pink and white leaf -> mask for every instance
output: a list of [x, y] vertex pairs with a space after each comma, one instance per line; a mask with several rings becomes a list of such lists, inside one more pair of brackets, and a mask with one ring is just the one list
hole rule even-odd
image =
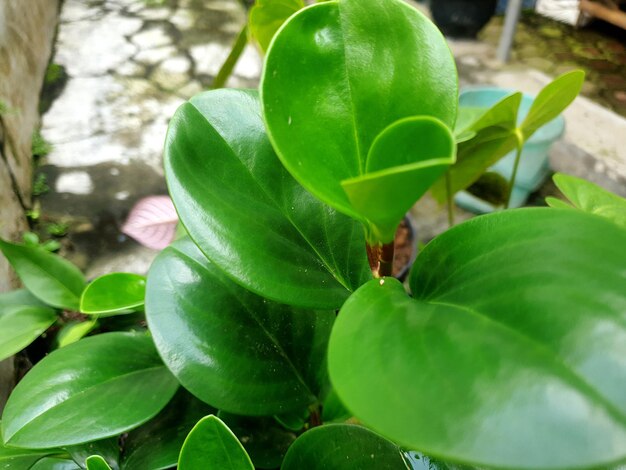
[[149, 248], [160, 250], [165, 248], [174, 240], [177, 226], [179, 220], [174, 206], [171, 200], [168, 196], [150, 196], [140, 200], [131, 210], [127, 219], [121, 229], [123, 233], [131, 237], [141, 244]]

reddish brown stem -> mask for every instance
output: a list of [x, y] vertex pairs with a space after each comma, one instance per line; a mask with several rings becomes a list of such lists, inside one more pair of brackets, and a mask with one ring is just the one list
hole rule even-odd
[[371, 270], [375, 278], [378, 278], [392, 275], [393, 262], [394, 258], [394, 241], [383, 245], [378, 244], [373, 246], [368, 244], [366, 246], [367, 255]]

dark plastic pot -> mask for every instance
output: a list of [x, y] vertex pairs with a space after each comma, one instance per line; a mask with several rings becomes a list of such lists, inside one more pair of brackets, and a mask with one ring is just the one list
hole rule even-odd
[[430, 8], [432, 13], [433, 19], [444, 35], [455, 38], [475, 38], [479, 31], [484, 27], [494, 14], [497, 6], [498, 0], [431, 0]]

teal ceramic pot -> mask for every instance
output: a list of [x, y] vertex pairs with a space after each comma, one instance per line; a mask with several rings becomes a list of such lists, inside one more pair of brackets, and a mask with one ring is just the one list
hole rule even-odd
[[[540, 187], [550, 173], [549, 162], [549, 150], [553, 143], [563, 135], [565, 128], [564, 118], [560, 116], [539, 129], [524, 145], [513, 192], [510, 207], [520, 207], [525, 203], [529, 195]], [[461, 92], [460, 99], [460, 106], [477, 107], [489, 107], [514, 91], [492, 87], [468, 87]], [[494, 210], [493, 206], [465, 192], [460, 192], [455, 199], [458, 205], [473, 212], [480, 213], [490, 212]], [[512, 174], [515, 158], [515, 152], [511, 152], [490, 168], [509, 180]], [[524, 94], [522, 100], [518, 117], [518, 124], [525, 118], [534, 100], [532, 96]]]

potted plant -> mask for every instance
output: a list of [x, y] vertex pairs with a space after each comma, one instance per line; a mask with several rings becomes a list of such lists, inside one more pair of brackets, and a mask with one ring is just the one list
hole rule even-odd
[[479, 31], [486, 25], [496, 12], [498, 0], [431, 0], [430, 7], [434, 21], [445, 35], [455, 38], [475, 38]]
[[[416, 198], [443, 185], [450, 196], [489, 167], [493, 141], [509, 145], [507, 102], [466, 123], [455, 133], [457, 102], [455, 64], [440, 33], [425, 17], [399, 0], [339, 0], [305, 8], [289, 19], [274, 38], [267, 56], [260, 90], [219, 90], [200, 94], [181, 106], [172, 119], [165, 144], [165, 170], [172, 199], [188, 235], [160, 252], [146, 279], [116, 272], [87, 284], [75, 267], [42, 249], [1, 242], [0, 247], [29, 290], [0, 298], [9, 308], [0, 317], [2, 335], [9, 324], [15, 333], [0, 343], [8, 355], [20, 349], [57, 319], [60, 311], [78, 311], [102, 324], [99, 331], [54, 351], [34, 366], [14, 390], [2, 415], [0, 463], [22, 468], [58, 464], [68, 468], [181, 469], [341, 469], [424, 468], [443, 460], [474, 466], [502, 468], [597, 468], [626, 458], [623, 386], [626, 370], [619, 358], [626, 345], [624, 279], [624, 200], [576, 180], [563, 185], [573, 206], [512, 210], [479, 217], [443, 233], [422, 250], [409, 276], [410, 297], [402, 284], [389, 276], [395, 228]], [[572, 76], [557, 80], [523, 123], [525, 134], [562, 109], [579, 90]], [[110, 323], [114, 319], [142, 317], [147, 320]]]

